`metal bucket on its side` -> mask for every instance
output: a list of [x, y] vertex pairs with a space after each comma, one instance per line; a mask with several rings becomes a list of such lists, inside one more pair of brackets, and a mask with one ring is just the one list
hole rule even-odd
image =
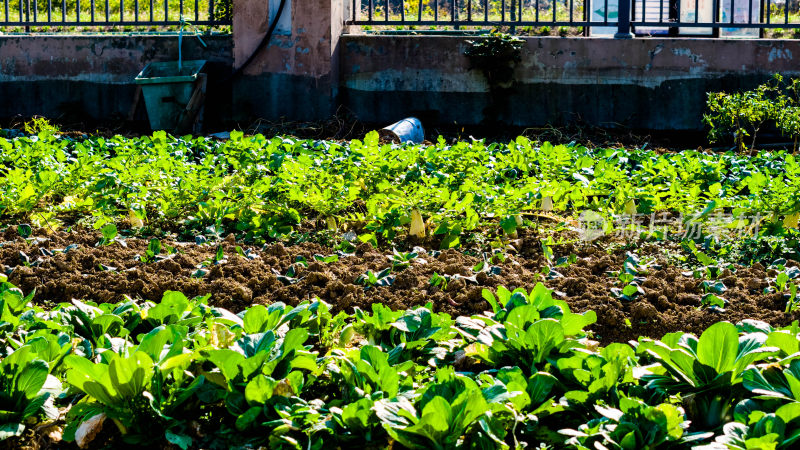
[[424, 130], [420, 121], [420, 120], [414, 117], [408, 117], [384, 128], [379, 131], [381, 138], [388, 139], [398, 143], [403, 143], [410, 142], [414, 144], [419, 144], [423, 142], [425, 137]]

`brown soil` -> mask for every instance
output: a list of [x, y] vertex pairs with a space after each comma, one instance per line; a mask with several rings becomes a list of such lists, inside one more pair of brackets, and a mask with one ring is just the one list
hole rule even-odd
[[[590, 328], [602, 343], [623, 342], [642, 336], [660, 338], [664, 333], [682, 330], [698, 334], [714, 322], [756, 319], [783, 326], [800, 317], [797, 313], [783, 314], [785, 303], [780, 294], [762, 294], [763, 290], [775, 276], [759, 265], [738, 268], [734, 273], [727, 271], [720, 278], [728, 289], [722, 296], [729, 302], [724, 312], [698, 308], [703, 293], [701, 281], [681, 275], [682, 269], [668, 265], [660, 253], [664, 246], [644, 245], [637, 250], [640, 256], [651, 255], [662, 267], [644, 274], [643, 293], [634, 301], [619, 300], [610, 295], [612, 287], [624, 287], [606, 272], [620, 270], [626, 258], [625, 250], [605, 250], [602, 244], [554, 247], [557, 257], [576, 253], [579, 259], [574, 264], [554, 269], [564, 276], [546, 280], [540, 273], [546, 264], [538, 238], [525, 236], [515, 240], [506, 262], [498, 263], [500, 274], [474, 273], [472, 269], [481, 259], [453, 250], [423, 254], [407, 268], [394, 273], [396, 278], [392, 286], [365, 288], [354, 283], [357, 278], [369, 270], [376, 273], [391, 266], [388, 253], [375, 250], [366, 243], [358, 246], [354, 255], [341, 257], [339, 261], [327, 264], [314, 260], [313, 254], [330, 255], [334, 250], [310, 243], [287, 247], [277, 243], [250, 250], [255, 259], [244, 258], [235, 253], [236, 244], [248, 251], [247, 244], [237, 244], [231, 235], [223, 241], [226, 262], [208, 267], [208, 273], [201, 278], [191, 277], [200, 264], [213, 258], [217, 245], [201, 245], [161, 241], [178, 249], [177, 253], [160, 262], [144, 263], [137, 260], [136, 255], [144, 255], [148, 240], [128, 238], [125, 247], [117, 243], [96, 248], [99, 237], [97, 233], [77, 232], [46, 235], [26, 241], [9, 228], [0, 238], [0, 271], [10, 272], [9, 280], [27, 293], [36, 288], [35, 301], [39, 303], [60, 303], [73, 298], [115, 303], [126, 296], [158, 301], [166, 290], [178, 290], [189, 296], [212, 294], [210, 303], [238, 312], [252, 304], [281, 301], [291, 305], [316, 297], [330, 303], [335, 311], [352, 311], [355, 306], [369, 310], [372, 303], [380, 302], [394, 309], [402, 309], [433, 303], [433, 309], [456, 316], [478, 314], [490, 308], [480, 291], [499, 287], [532, 289], [538, 281], [542, 281], [577, 312], [591, 309], [597, 312], [598, 322]], [[293, 283], [281, 282], [276, 272], [284, 275], [299, 255], [306, 258], [309, 267], [295, 266], [298, 270]], [[445, 290], [429, 284], [433, 273], [452, 276]], [[76, 243], [78, 248], [49, 256], [43, 250], [62, 249]], [[38, 265], [29, 267], [21, 264], [21, 251], [33, 262], [39, 259]], [[103, 271], [101, 265], [116, 268]]]

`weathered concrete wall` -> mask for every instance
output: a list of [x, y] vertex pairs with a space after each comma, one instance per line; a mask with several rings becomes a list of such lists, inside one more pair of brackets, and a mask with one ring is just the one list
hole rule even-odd
[[[0, 37], [0, 118], [23, 116], [42, 115], [67, 121], [101, 121], [125, 118], [131, 109], [135, 94], [134, 78], [146, 64], [152, 61], [178, 60], [178, 40], [176, 35], [134, 35], [130, 36], [112, 35], [12, 35]], [[222, 82], [209, 87], [206, 112], [206, 122], [220, 121], [230, 114], [230, 85], [224, 82], [232, 64], [231, 36], [204, 36], [207, 48], [194, 39], [184, 38], [182, 55], [185, 60], [204, 59], [209, 61], [210, 83]], [[144, 103], [139, 106], [138, 119], [143, 120]]]
[[[272, 39], [242, 70], [233, 87], [234, 119], [241, 120], [256, 117], [273, 119], [284, 118], [292, 120], [318, 120], [327, 119], [335, 112], [339, 65], [338, 44], [343, 22], [342, 2], [327, 0], [287, 0], [291, 5], [291, 29], [289, 33], [273, 35]], [[234, 65], [238, 68], [245, 64], [257, 48], [268, 30], [269, 5], [268, 1], [234, 0]]]
[[492, 96], [485, 78], [479, 70], [471, 70], [468, 58], [464, 56], [467, 38], [444, 36], [380, 36], [346, 35], [341, 40], [341, 102], [363, 120], [388, 123], [408, 115], [418, 115], [429, 123], [469, 125], [493, 121], [518, 126], [557, 125], [577, 121], [603, 126], [658, 130], [677, 129], [700, 129], [707, 91], [750, 89], [777, 72], [788, 76], [800, 74], [800, 40], [744, 40], [652, 38], [621, 40], [597, 38], [527, 38], [515, 75], [516, 83], [511, 91]]
[[[207, 123], [228, 126], [233, 120], [244, 126], [257, 118], [301, 120], [327, 119], [342, 105], [366, 122], [389, 123], [409, 115], [418, 115], [427, 125], [501, 123], [518, 126], [557, 125], [577, 121], [608, 127], [619, 126], [651, 130], [700, 129], [707, 91], [752, 88], [776, 72], [800, 77], [800, 40], [637, 39], [621, 40], [594, 38], [528, 38], [515, 74], [516, 84], [510, 91], [492, 94], [482, 73], [472, 69], [464, 53], [467, 37], [341, 35], [341, 3], [328, 0], [295, 1], [291, 8], [290, 33], [275, 35], [245, 68], [231, 80], [231, 69], [245, 63], [266, 33], [269, 1], [235, 0], [244, 4], [234, 16], [234, 36], [204, 37], [209, 47], [204, 49], [196, 39], [184, 39], [184, 58], [211, 60], [211, 77], [206, 112]], [[148, 62], [177, 59], [177, 37], [171, 36], [136, 35], [130, 36], [0, 36], [0, 118], [41, 115], [67, 121], [124, 119], [130, 112], [135, 90], [133, 78]], [[144, 122], [144, 108], [141, 104], [135, 118]]]

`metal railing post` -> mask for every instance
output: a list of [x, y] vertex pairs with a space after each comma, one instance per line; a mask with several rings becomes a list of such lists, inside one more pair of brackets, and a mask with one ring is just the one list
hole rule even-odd
[[631, 8], [631, 0], [618, 0], [618, 28], [617, 32], [614, 36], [615, 39], [628, 39], [633, 38], [633, 34], [631, 32], [630, 18]]

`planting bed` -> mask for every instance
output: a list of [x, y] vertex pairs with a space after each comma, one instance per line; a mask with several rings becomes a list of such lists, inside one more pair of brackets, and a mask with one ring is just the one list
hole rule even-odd
[[[253, 304], [268, 304], [279, 301], [293, 306], [315, 297], [331, 304], [332, 311], [352, 312], [355, 307], [370, 311], [371, 303], [380, 303], [398, 311], [430, 304], [433, 311], [456, 316], [478, 314], [491, 307], [481, 295], [483, 289], [493, 290], [500, 286], [530, 290], [541, 281], [576, 312], [597, 311], [599, 321], [588, 328], [602, 344], [635, 340], [641, 336], [658, 338], [669, 332], [684, 331], [699, 334], [716, 321], [763, 320], [775, 326], [785, 326], [800, 318], [800, 312], [784, 313], [786, 301], [781, 293], [763, 293], [778, 274], [758, 264], [752, 267], [733, 267], [719, 278], [728, 288], [724, 296], [729, 302], [724, 311], [699, 307], [704, 292], [700, 281], [665, 259], [662, 245], [646, 244], [637, 250], [639, 257], [652, 257], [661, 268], [648, 270], [642, 278], [643, 295], [632, 301], [612, 298], [609, 291], [621, 283], [608, 272], [621, 271], [629, 253], [610, 242], [566, 245], [553, 249], [560, 254], [576, 254], [576, 262], [556, 270], [560, 276], [546, 278], [541, 270], [549, 266], [536, 236], [522, 232], [503, 261], [494, 263], [496, 274], [473, 270], [483, 259], [453, 249], [442, 251], [417, 247], [419, 254], [406, 269], [395, 270], [393, 284], [366, 288], [356, 280], [368, 271], [376, 273], [392, 267], [392, 252], [375, 249], [368, 244], [359, 244], [349, 254], [314, 243], [291, 245], [275, 243], [258, 246], [236, 243], [233, 234], [219, 243], [226, 258], [219, 264], [210, 266], [206, 275], [198, 277], [197, 271], [203, 262], [213, 260], [218, 245], [165, 241], [161, 245], [174, 247], [177, 252], [157, 262], [140, 262], [137, 257], [146, 253], [149, 241], [141, 238], [126, 239], [124, 245], [94, 246], [103, 237], [92, 231], [49, 234], [26, 241], [12, 228], [6, 231], [0, 244], [0, 262], [10, 274], [9, 281], [27, 293], [35, 290], [37, 303], [56, 303], [72, 298], [114, 303], [128, 297], [159, 300], [167, 290], [179, 291], [189, 296], [212, 294], [209, 303], [238, 313]], [[434, 274], [452, 277], [446, 286], [430, 284]], [[23, 265], [19, 252], [42, 261], [34, 267]], [[50, 257], [42, 256], [42, 250], [63, 249], [71, 245], [75, 248]], [[314, 256], [337, 255], [337, 261], [327, 263], [315, 260]], [[278, 280], [293, 265], [298, 273], [290, 280]], [[251, 258], [237, 254], [237, 246]], [[795, 267], [799, 264], [789, 260], [786, 266]], [[308, 263], [296, 264], [299, 256]]]
[[168, 136], [68, 138], [46, 127], [37, 134], [0, 138], [0, 441], [9, 448], [118, 448], [122, 447], [323, 449], [328, 448], [452, 449], [457, 448], [792, 448], [800, 439], [800, 246], [800, 164], [787, 152], [763, 152], [753, 156], [692, 151], [675, 153], [543, 144], [520, 138], [500, 145], [478, 141], [414, 146], [383, 144], [373, 132], [362, 141], [338, 142], [231, 134], [230, 141]]

